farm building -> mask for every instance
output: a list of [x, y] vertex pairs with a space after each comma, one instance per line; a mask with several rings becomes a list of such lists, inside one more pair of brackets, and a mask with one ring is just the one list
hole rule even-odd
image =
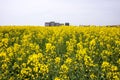
[[64, 24], [62, 23], [57, 23], [53, 21], [49, 22], [45, 22], [45, 26], [63, 26], [61, 25], [69, 26], [69, 23], [68, 22]]

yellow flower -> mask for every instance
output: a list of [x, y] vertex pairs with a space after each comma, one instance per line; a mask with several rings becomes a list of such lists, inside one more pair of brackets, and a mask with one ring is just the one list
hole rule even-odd
[[69, 54], [74, 51], [74, 47], [73, 43], [72, 43], [68, 41], [66, 41], [67, 49], [68, 54]]
[[48, 73], [49, 70], [47, 65], [44, 64], [40, 66], [40, 71], [43, 75], [47, 73]]
[[90, 45], [93, 45], [93, 47], [96, 43], [95, 39], [93, 39], [90, 41]]
[[[96, 27], [92, 26], [88, 27], [72, 27], [74, 26], [67, 27], [63, 26], [57, 27], [32, 27], [28, 26], [24, 27], [20, 26], [10, 27], [4, 27], [0, 26], [0, 80], [12, 80], [16, 79], [25, 80], [39, 80], [37, 79], [47, 80], [51, 79], [58, 80], [68, 80], [72, 79], [76, 80], [79, 78], [83, 79], [89, 76], [91, 80], [95, 80], [99, 77], [98, 75], [100, 74], [102, 79], [111, 80], [120, 80], [120, 57], [119, 59], [120, 51], [119, 47], [120, 45], [120, 28], [118, 27]], [[100, 73], [95, 73], [98, 68], [100, 68]], [[87, 73], [83, 73], [84, 69]], [[75, 73], [79, 75], [75, 76]], [[51, 70], [56, 70], [54, 71]]]
[[26, 68], [22, 68], [21, 73], [22, 74], [28, 74], [27, 70], [26, 72], [27, 69]]
[[77, 48], [80, 49], [78, 50], [83, 49], [83, 47], [82, 43], [78, 43], [77, 46]]
[[107, 72], [107, 78], [111, 78], [113, 74], [111, 73], [113, 72]]
[[111, 47], [111, 46], [112, 45], [108, 44], [106, 45], [109, 50]]
[[7, 48], [7, 52], [10, 53], [13, 51], [12, 47], [8, 47], [10, 48]]
[[84, 62], [86, 66], [86, 67], [93, 66], [94, 66], [93, 61], [90, 57], [91, 56], [85, 56], [84, 58]]
[[60, 69], [61, 69], [63, 73], [67, 73], [69, 69], [66, 65], [67, 64], [63, 64]]
[[22, 58], [21, 57], [16, 59], [19, 61], [22, 61]]
[[92, 73], [91, 75], [90, 73], [90, 78], [93, 79], [97, 77]]
[[105, 44], [101, 41], [100, 44], [102, 46]]
[[78, 50], [77, 49], [77, 53], [81, 56], [84, 57], [86, 54], [86, 48]]
[[113, 65], [111, 67], [111, 71], [117, 71], [118, 69], [118, 67]]
[[71, 58], [67, 58], [65, 62], [66, 64], [70, 64], [72, 61], [72, 59]]
[[3, 63], [5, 64], [1, 64], [3, 65], [1, 66], [3, 70], [6, 70], [8, 68], [7, 64]]
[[46, 46], [46, 50], [50, 50], [52, 45], [51, 43], [47, 43]]
[[83, 59], [82, 58], [82, 56], [81, 55], [77, 53], [76, 55], [76, 59], [79, 60]]
[[26, 67], [26, 63], [22, 63], [22, 65], [21, 66], [25, 68]]
[[6, 57], [6, 53], [5, 52], [1, 52], [0, 55], [0, 57]]
[[50, 50], [51, 53], [54, 53], [55, 47], [56, 46], [54, 46], [50, 43], [46, 43], [46, 50], [47, 54]]
[[20, 45], [16, 43], [14, 45], [14, 52], [18, 51], [20, 47]]
[[15, 62], [13, 66], [13, 69], [19, 68], [19, 65]]
[[23, 76], [25, 74], [26, 75], [30, 74], [32, 71], [33, 70], [29, 67], [25, 68], [22, 68], [21, 73]]
[[60, 57], [56, 57], [55, 59], [55, 63], [59, 64], [60, 62]]
[[15, 79], [12, 75], [9, 80], [14, 80]]
[[103, 50], [101, 54], [103, 56], [109, 56], [113, 53], [112, 52], [105, 50]]
[[112, 79], [116, 80], [120, 80], [120, 76], [119, 78], [117, 75], [112, 77], [114, 78]]
[[7, 44], [8, 42], [8, 38], [3, 38], [2, 41], [3, 43]]
[[110, 64], [110, 63], [105, 61], [104, 63], [103, 61], [101, 68], [102, 66], [102, 71], [110, 70], [109, 69], [111, 65]]
[[4, 61], [3, 59], [3, 62], [10, 62], [10, 60], [7, 56]]
[[43, 58], [43, 54], [42, 53], [38, 53], [38, 57], [41, 58]]
[[28, 61], [27, 64], [29, 64], [31, 62], [35, 63], [39, 61], [39, 57], [38, 54], [33, 54], [28, 57]]
[[53, 80], [62, 80], [58, 77], [54, 77], [56, 78]]
[[102, 68], [106, 68], [110, 67], [110, 63], [108, 62], [103, 62], [102, 64]]
[[38, 72], [38, 67], [34, 67], [33, 70], [33, 71]]
[[8, 54], [11, 58], [14, 54], [12, 52]]
[[120, 41], [116, 40], [118, 41], [115, 41], [116, 44], [120, 45]]
[[120, 66], [120, 57], [117, 62]]

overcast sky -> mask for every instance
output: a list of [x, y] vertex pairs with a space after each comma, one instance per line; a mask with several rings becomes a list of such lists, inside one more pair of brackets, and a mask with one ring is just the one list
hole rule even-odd
[[65, 23], [63, 22], [69, 22], [73, 25], [105, 25], [116, 24], [120, 24], [120, 0], [0, 0], [0, 25], [44, 25], [44, 22], [53, 21]]

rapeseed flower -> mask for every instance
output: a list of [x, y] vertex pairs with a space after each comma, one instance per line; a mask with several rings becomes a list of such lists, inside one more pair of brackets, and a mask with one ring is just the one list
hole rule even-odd
[[55, 63], [58, 64], [60, 63], [60, 57], [56, 57], [55, 59]]
[[51, 79], [58, 80], [77, 80], [81, 79], [84, 80], [88, 79], [94, 80], [98, 79], [111, 80], [119, 80], [120, 78], [120, 57], [119, 59], [120, 53], [120, 28], [118, 27], [97, 27], [93, 26], [87, 27], [77, 27], [71, 26], [67, 27], [63, 26], [57, 27], [42, 27], [36, 26], [38, 27], [26, 26], [25, 27], [19, 26], [12, 26], [2, 27], [1, 25], [0, 30], [0, 80], [15, 80], [13, 79], [22, 80], [47, 80]]
[[65, 62], [66, 64], [70, 64], [72, 61], [72, 59], [71, 58], [67, 58]]
[[65, 64], [61, 65], [60, 71], [61, 69], [62, 73], [67, 73], [69, 69], [66, 64]]

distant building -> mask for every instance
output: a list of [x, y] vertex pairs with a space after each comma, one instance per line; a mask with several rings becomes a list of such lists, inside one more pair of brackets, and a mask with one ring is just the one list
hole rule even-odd
[[66, 24], [65, 22], [65, 26], [69, 26], [69, 25], [68, 21]]
[[65, 24], [64, 23], [60, 23], [61, 26]]
[[56, 24], [53, 20], [53, 22], [50, 22], [50, 26], [56, 26]]
[[49, 22], [47, 22], [46, 21], [45, 26], [50, 26]]
[[55, 26], [60, 26], [60, 23], [55, 23]]
[[[57, 23], [53, 21], [49, 22], [45, 22], [45, 26], [60, 26], [64, 25], [63, 23]], [[69, 26], [69, 23], [65, 23], [65, 24], [65, 26]]]
[[49, 22], [45, 22], [45, 26], [59, 26], [59, 23], [56, 23], [53, 21]]

